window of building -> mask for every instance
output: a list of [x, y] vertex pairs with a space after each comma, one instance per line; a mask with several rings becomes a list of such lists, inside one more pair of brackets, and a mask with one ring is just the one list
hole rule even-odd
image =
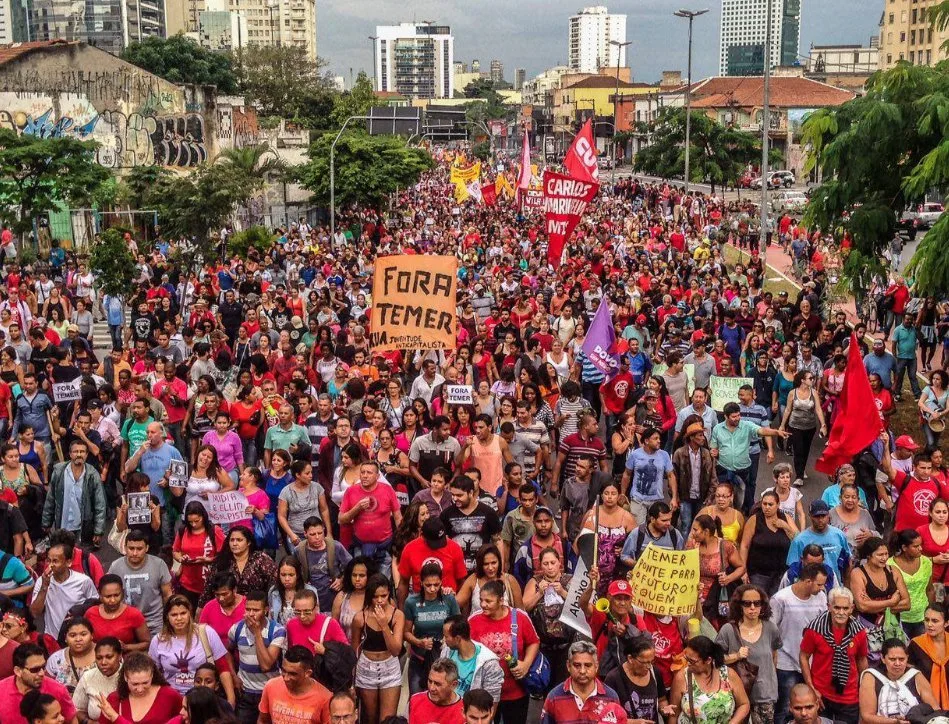
[[916, 43], [916, 30], [911, 30], [910, 33], [910, 45], [915, 45]]
[[901, 11], [901, 23], [906, 23], [907, 19], [907, 12], [908, 11], [905, 10]]
[[892, 64], [892, 54], [887, 54], [887, 63], [888, 65]]
[[932, 62], [932, 51], [930, 50], [926, 50], [926, 64], [931, 66]]
[[893, 13], [889, 13], [889, 16], [888, 21], [890, 25], [894, 24], [895, 20], [895, 14]]
[[912, 66], [913, 65], [915, 60], [915, 51], [910, 51], [909, 56], [909, 62]]
[[911, 16], [911, 21], [912, 25], [917, 23], [918, 15], [918, 9], [914, 8], [912, 11]]
[[900, 33], [900, 42], [902, 43], [906, 41], [906, 33], [905, 31]]

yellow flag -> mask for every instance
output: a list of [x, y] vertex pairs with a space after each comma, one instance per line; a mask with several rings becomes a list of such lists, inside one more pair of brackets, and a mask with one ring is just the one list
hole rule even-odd
[[469, 198], [470, 194], [464, 182], [458, 180], [455, 184], [455, 199], [458, 204], [464, 203]]
[[496, 180], [495, 186], [497, 195], [501, 196], [505, 196], [511, 199], [515, 197], [514, 190], [506, 175], [502, 174], [499, 174]]

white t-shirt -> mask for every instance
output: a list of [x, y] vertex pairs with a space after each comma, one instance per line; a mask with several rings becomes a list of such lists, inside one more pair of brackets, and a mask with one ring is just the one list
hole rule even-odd
[[[73, 606], [85, 600], [98, 597], [98, 591], [90, 578], [84, 574], [70, 570], [69, 575], [62, 583], [51, 577], [45, 603], [44, 620], [45, 632], [55, 638], [58, 634], [69, 610]], [[43, 577], [39, 576], [34, 586], [32, 597], [35, 599], [42, 587]]]
[[211, 654], [210, 661], [196, 630], [192, 638], [190, 650], [185, 651], [186, 643], [184, 637], [175, 637], [164, 642], [159, 636], [152, 638], [148, 652], [149, 657], [156, 661], [169, 684], [179, 693], [183, 695], [193, 687], [194, 674], [198, 666], [207, 662], [212, 664], [226, 655], [226, 650], [218, 634], [209, 626], [204, 626]]

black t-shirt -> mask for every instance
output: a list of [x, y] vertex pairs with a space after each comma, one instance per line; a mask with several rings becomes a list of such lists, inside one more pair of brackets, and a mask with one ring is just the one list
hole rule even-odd
[[501, 531], [501, 523], [496, 511], [480, 501], [471, 514], [467, 515], [454, 505], [443, 511], [441, 517], [447, 535], [455, 541], [462, 549], [464, 553], [466, 566], [470, 574], [475, 568], [475, 557], [480, 548], [491, 541], [493, 537], [499, 535]]
[[224, 301], [219, 306], [219, 314], [220, 312], [223, 327], [228, 330], [235, 330], [239, 328], [244, 316], [244, 309], [242, 304], [236, 301], [231, 303]]
[[650, 680], [645, 686], [639, 686], [630, 680], [622, 666], [615, 668], [605, 677], [604, 682], [616, 692], [623, 707], [629, 719], [643, 719], [656, 722], [661, 721], [658, 709], [658, 702], [668, 694], [657, 667], [653, 664]]
[[138, 341], [143, 340], [153, 342], [153, 337], [159, 326], [157, 318], [152, 314], [147, 313], [143, 315], [139, 314], [132, 318], [131, 327], [132, 337], [134, 341]]
[[769, 364], [766, 370], [762, 372], [756, 366], [752, 373], [753, 382], [755, 394], [755, 402], [767, 409], [771, 409], [772, 400], [773, 386], [776, 375], [774, 368]]
[[289, 326], [291, 319], [293, 315], [291, 310], [289, 308], [279, 309], [280, 308], [272, 310], [271, 317], [275, 329], [279, 329], [281, 330]]
[[14, 546], [13, 537], [17, 534], [21, 534], [27, 531], [26, 523], [22, 514], [18, 508], [0, 500], [0, 550], [13, 554]]

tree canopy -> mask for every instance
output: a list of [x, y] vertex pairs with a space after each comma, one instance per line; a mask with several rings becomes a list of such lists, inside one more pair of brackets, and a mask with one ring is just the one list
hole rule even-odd
[[[335, 192], [337, 205], [358, 204], [378, 207], [388, 196], [399, 188], [405, 188], [416, 183], [422, 173], [433, 166], [432, 157], [423, 149], [408, 147], [402, 139], [390, 136], [370, 136], [361, 130], [345, 133], [336, 145], [335, 158]], [[330, 175], [329, 158], [331, 145], [335, 137], [335, 133], [326, 133], [314, 142], [308, 150], [309, 161], [294, 170], [293, 176], [305, 188], [312, 192], [317, 203], [328, 204], [330, 197]]]
[[[690, 135], [690, 182], [709, 182], [713, 187], [737, 182], [749, 162], [760, 159], [761, 151], [760, 140], [753, 134], [722, 125], [701, 112], [692, 112]], [[635, 168], [638, 172], [665, 178], [681, 177], [684, 170], [686, 115], [684, 108], [665, 107], [646, 129], [652, 142], [635, 155]]]
[[295, 121], [309, 128], [318, 129], [325, 128], [335, 105], [335, 93], [324, 71], [326, 63], [321, 59], [312, 62], [307, 56], [305, 49], [295, 46], [283, 46], [279, 47], [254, 45], [243, 49], [235, 54], [235, 68], [241, 87], [249, 102], [257, 104], [261, 116], [274, 116]]
[[364, 72], [360, 72], [357, 77], [352, 89], [335, 96], [335, 102], [331, 117], [332, 127], [341, 128], [347, 118], [356, 115], [368, 115], [369, 110], [376, 102], [375, 94], [372, 80]]
[[[820, 109], [809, 116], [803, 128], [802, 142], [812, 150], [805, 170], [819, 169], [824, 182], [813, 192], [804, 223], [832, 230], [848, 229], [854, 243], [843, 267], [844, 277], [856, 294], [866, 290], [875, 275], [885, 274], [881, 253], [895, 233], [899, 216], [909, 204], [923, 201], [929, 191], [949, 192], [949, 63], [944, 62], [934, 67], [915, 66], [902, 62], [890, 70], [876, 73], [867, 84], [865, 95], [835, 108]], [[945, 293], [949, 286], [949, 215], [943, 215], [920, 243], [909, 268], [920, 293]]]
[[229, 94], [238, 92], [237, 78], [234, 72], [229, 54], [214, 52], [204, 48], [182, 34], [179, 34], [167, 39], [152, 36], [140, 42], [132, 42], [121, 54], [120, 58], [173, 83], [182, 84], [215, 85], [220, 93]]
[[44, 138], [26, 134], [20, 135], [9, 129], [0, 129], [0, 218], [16, 232], [21, 234], [31, 230], [34, 216], [54, 210], [62, 203], [78, 206], [88, 202], [111, 176], [110, 172], [95, 161], [95, 142], [83, 142], [72, 137]]
[[102, 233], [97, 243], [93, 245], [90, 258], [90, 268], [94, 273], [100, 289], [106, 294], [114, 296], [122, 296], [129, 292], [137, 275], [135, 261], [123, 234], [127, 229], [116, 227], [109, 229]]

